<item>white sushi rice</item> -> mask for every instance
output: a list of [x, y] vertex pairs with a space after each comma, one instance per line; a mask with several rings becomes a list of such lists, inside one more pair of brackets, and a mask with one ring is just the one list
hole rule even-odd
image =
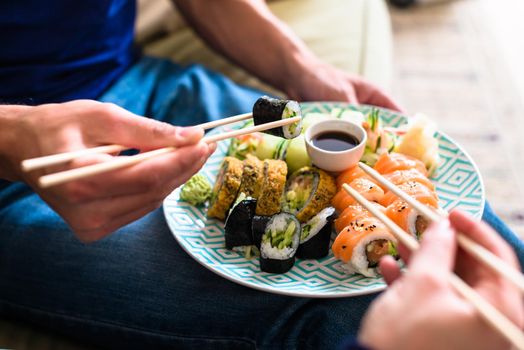
[[417, 210], [411, 208], [407, 208], [404, 210], [410, 210], [407, 221], [407, 232], [416, 239], [418, 239], [417, 235], [416, 222], [420, 214]]
[[[302, 119], [299, 122], [284, 126], [282, 129], [286, 139], [291, 139], [296, 137], [301, 134], [302, 128]], [[301, 116], [301, 109], [299, 104], [295, 101], [289, 101], [286, 105], [283, 114], [282, 119], [288, 119], [294, 112], [296, 116]], [[294, 133], [289, 130], [294, 126], [295, 128]]]
[[[270, 241], [266, 242], [262, 241], [260, 251], [262, 257], [267, 259], [286, 260], [294, 255], [299, 244], [299, 235], [294, 234], [292, 243], [291, 247], [285, 247], [282, 249], [278, 249], [278, 247], [273, 247]], [[271, 221], [266, 228], [266, 233], [268, 230], [275, 231], [285, 231], [288, 226], [289, 216], [280, 214], [274, 217]]]
[[366, 249], [367, 245], [373, 241], [378, 240], [387, 240], [396, 243], [396, 238], [388, 232], [378, 232], [376, 233], [370, 233], [363, 238], [354, 249], [351, 260], [347, 263], [340, 265], [344, 270], [349, 273], [359, 273], [367, 277], [377, 277], [377, 267], [369, 267], [369, 265], [366, 253]]
[[310, 225], [311, 227], [310, 231], [308, 235], [305, 239], [301, 240], [300, 243], [306, 242], [316, 235], [327, 223], [327, 218], [335, 212], [335, 208], [331, 207], [327, 207], [321, 211], [306, 223], [302, 226], [302, 230], [305, 226]]

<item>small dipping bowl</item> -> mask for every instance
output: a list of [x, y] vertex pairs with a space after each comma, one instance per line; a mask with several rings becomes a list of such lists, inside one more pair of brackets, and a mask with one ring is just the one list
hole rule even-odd
[[[364, 129], [359, 125], [350, 121], [334, 119], [330, 119], [317, 122], [311, 125], [305, 132], [305, 139], [307, 152], [313, 164], [319, 168], [327, 171], [336, 173], [341, 172], [353, 166], [357, 165], [364, 152], [367, 139], [367, 135]], [[355, 138], [359, 142], [356, 146], [347, 150], [337, 151], [331, 151], [320, 148], [313, 144], [313, 139], [319, 135], [327, 132], [340, 133], [345, 133]]]

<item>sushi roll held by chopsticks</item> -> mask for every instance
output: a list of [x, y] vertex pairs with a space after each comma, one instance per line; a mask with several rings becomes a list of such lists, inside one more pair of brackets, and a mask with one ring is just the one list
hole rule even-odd
[[[271, 98], [267, 96], [263, 96], [256, 101], [253, 107], [253, 120], [255, 125], [259, 125], [289, 118], [301, 116], [301, 110], [298, 102], [290, 100], [284, 100]], [[295, 138], [301, 134], [302, 128], [302, 119], [300, 121], [280, 127], [267, 130], [265, 132], [272, 135], [289, 139]]]

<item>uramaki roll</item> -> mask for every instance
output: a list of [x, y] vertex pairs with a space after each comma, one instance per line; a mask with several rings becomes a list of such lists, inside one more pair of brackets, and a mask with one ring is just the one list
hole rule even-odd
[[213, 190], [209, 208], [207, 214], [211, 218], [217, 218], [221, 220], [225, 219], [228, 211], [236, 198], [241, 184], [243, 169], [243, 162], [233, 157], [225, 157], [220, 168]]
[[263, 172], [263, 182], [257, 203], [256, 212], [257, 215], [267, 215], [265, 216], [273, 215], [280, 212], [281, 206], [281, 200], [285, 189], [287, 172], [287, 166], [285, 162], [280, 160], [265, 159], [264, 161]]

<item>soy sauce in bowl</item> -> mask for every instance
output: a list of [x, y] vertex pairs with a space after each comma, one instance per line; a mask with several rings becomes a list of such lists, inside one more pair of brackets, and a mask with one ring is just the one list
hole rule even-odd
[[345, 132], [337, 131], [324, 131], [314, 136], [311, 140], [314, 146], [327, 151], [336, 152], [340, 152], [348, 150], [356, 147], [360, 142], [356, 137], [352, 135]]

